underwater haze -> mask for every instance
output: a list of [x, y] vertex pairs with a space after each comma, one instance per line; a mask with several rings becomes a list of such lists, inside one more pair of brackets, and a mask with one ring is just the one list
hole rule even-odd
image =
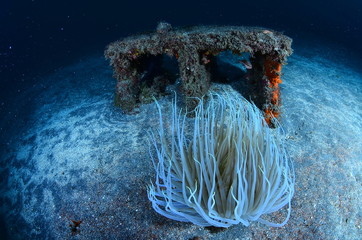
[[[0, 239], [237, 239], [362, 239], [362, 44], [362, 0], [333, 1], [269, 1], [265, 0], [245, 1], [90, 1], [4, 0], [0, 5]], [[281, 89], [282, 108], [281, 119], [287, 151], [294, 164], [296, 179], [290, 219], [285, 226], [278, 228], [269, 227], [253, 221], [248, 228], [240, 224], [226, 229], [206, 228], [165, 218], [154, 211], [147, 197], [147, 185], [156, 178], [149, 152], [149, 130], [158, 128], [159, 118], [156, 103], [143, 104], [132, 114], [127, 114], [113, 104], [116, 82], [113, 76], [113, 70], [102, 54], [109, 43], [140, 32], [154, 31], [159, 21], [167, 21], [175, 27], [207, 25], [259, 26], [279, 31], [293, 39], [293, 52], [283, 69]], [[177, 83], [166, 89], [167, 94], [158, 100], [161, 108], [169, 113]], [[211, 89], [216, 92], [226, 91], [235, 94], [233, 84], [212, 83]], [[232, 56], [224, 55], [221, 60], [227, 69], [238, 68]]]

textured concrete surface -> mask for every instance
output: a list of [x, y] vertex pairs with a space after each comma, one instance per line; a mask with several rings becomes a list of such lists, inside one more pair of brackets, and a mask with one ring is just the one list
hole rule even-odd
[[292, 53], [291, 43], [292, 39], [274, 30], [257, 27], [233, 26], [199, 26], [173, 29], [169, 23], [161, 22], [154, 32], [135, 35], [110, 43], [105, 50], [105, 56], [114, 70], [113, 76], [117, 79], [115, 103], [125, 111], [131, 111], [142, 98], [145, 91], [156, 93], [164, 92], [164, 88], [172, 81], [171, 74], [165, 74], [166, 70], [161, 68], [164, 56], [173, 57], [177, 63], [179, 76], [181, 80], [184, 102], [188, 109], [194, 109], [198, 104], [198, 99], [207, 93], [210, 87], [211, 81], [216, 71], [217, 65], [216, 57], [222, 52], [227, 50], [236, 54], [249, 53], [251, 62], [253, 66], [249, 71], [249, 84], [253, 86], [251, 96], [256, 105], [265, 112], [267, 121], [272, 113], [276, 118], [279, 112], [279, 92], [280, 72], [282, 65]]

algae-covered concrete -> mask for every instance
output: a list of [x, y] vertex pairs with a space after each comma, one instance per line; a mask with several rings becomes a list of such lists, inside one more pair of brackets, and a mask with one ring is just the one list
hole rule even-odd
[[250, 53], [250, 62], [248, 84], [252, 85], [250, 97], [265, 112], [266, 120], [270, 123], [271, 116], [279, 117], [280, 98], [279, 83], [281, 83], [281, 67], [292, 52], [291, 44], [292, 39], [278, 32], [268, 29], [257, 27], [225, 26], [202, 26], [186, 28], [173, 29], [169, 23], [160, 22], [155, 32], [131, 36], [112, 43], [107, 47], [105, 54], [114, 70], [114, 76], [117, 80], [115, 103], [127, 112], [131, 112], [143, 97], [142, 93], [148, 88], [147, 92], [158, 94], [171, 82], [170, 77], [162, 69], [162, 58], [166, 55], [176, 58], [178, 63], [179, 72], [182, 84], [181, 88], [186, 106], [191, 110], [197, 106], [199, 98], [204, 96], [209, 89], [212, 76], [217, 65], [215, 61], [215, 56], [224, 51], [230, 51], [234, 54], [240, 55], [244, 53]]

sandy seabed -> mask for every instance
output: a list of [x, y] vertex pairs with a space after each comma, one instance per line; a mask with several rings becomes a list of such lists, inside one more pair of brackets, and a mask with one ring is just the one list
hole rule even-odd
[[[167, 219], [154, 212], [147, 198], [146, 187], [155, 175], [149, 155], [147, 130], [158, 128], [158, 113], [154, 103], [141, 106], [136, 114], [126, 115], [113, 106], [113, 92], [115, 81], [112, 77], [112, 71], [102, 56], [90, 57], [78, 63], [64, 68], [41, 80], [43, 87], [35, 87], [16, 100], [31, 105], [31, 111], [26, 111], [26, 123], [18, 126], [14, 123], [12, 134], [8, 136], [1, 153], [1, 209], [9, 239], [187, 239], [361, 239], [362, 231], [362, 73], [350, 67], [347, 60], [343, 61], [327, 49], [320, 47], [318, 51], [305, 49], [292, 55], [283, 70], [282, 98], [283, 102], [282, 124], [284, 128], [288, 151], [294, 163], [296, 175], [295, 195], [292, 202], [292, 214], [288, 224], [280, 228], [271, 228], [255, 222], [248, 227], [237, 225], [224, 230], [200, 227]], [[158, 101], [165, 111], [170, 111], [171, 94]], [[230, 86], [214, 84], [212, 88], [216, 91], [223, 89], [234, 91]], [[76, 230], [72, 231], [72, 221], [83, 221]], [[0, 124], [4, 127], [4, 119]]]

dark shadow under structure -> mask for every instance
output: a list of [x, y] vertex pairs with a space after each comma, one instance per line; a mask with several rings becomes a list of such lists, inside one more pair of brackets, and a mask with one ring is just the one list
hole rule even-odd
[[205, 95], [209, 88], [213, 72], [217, 65], [215, 56], [224, 51], [230, 51], [234, 54], [240, 55], [244, 53], [250, 53], [250, 66], [248, 70], [251, 100], [264, 112], [266, 121], [271, 125], [272, 116], [278, 118], [280, 114], [280, 91], [279, 86], [282, 66], [292, 53], [291, 43], [292, 39], [278, 32], [268, 29], [256, 27], [226, 26], [203, 26], [173, 29], [169, 23], [161, 22], [157, 27], [156, 32], [131, 36], [115, 42], [108, 45], [105, 54], [114, 70], [114, 76], [117, 80], [115, 103], [125, 111], [130, 112], [144, 97], [144, 93], [157, 94], [161, 93], [172, 80], [170, 75], [163, 68], [162, 62], [165, 54], [177, 59], [181, 83], [181, 90], [188, 110], [194, 109], [198, 103], [197, 99]]

